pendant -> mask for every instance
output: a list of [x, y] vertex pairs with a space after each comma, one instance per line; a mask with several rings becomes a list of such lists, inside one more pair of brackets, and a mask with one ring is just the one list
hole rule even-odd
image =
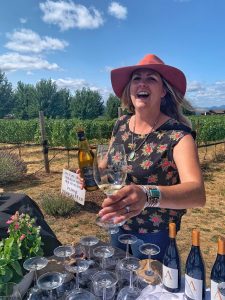
[[132, 151], [128, 156], [128, 161], [133, 161], [134, 160], [136, 155], [135, 151]]

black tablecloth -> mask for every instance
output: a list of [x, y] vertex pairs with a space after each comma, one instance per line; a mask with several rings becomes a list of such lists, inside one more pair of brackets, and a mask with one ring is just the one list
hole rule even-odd
[[49, 256], [53, 255], [53, 250], [58, 246], [62, 244], [57, 240], [56, 236], [44, 219], [44, 217], [39, 207], [30, 197], [25, 194], [13, 193], [2, 193], [0, 196], [0, 239], [5, 238], [8, 236], [7, 232], [8, 226], [6, 222], [17, 210], [20, 213], [26, 213], [36, 220], [36, 225], [42, 227], [40, 232], [43, 243], [42, 247], [44, 252], [44, 256]]

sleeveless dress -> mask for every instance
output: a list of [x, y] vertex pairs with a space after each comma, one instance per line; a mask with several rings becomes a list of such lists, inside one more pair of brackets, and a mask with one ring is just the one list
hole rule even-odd
[[[127, 162], [128, 164], [127, 184], [133, 183], [143, 185], [156, 185], [169, 186], [178, 184], [180, 181], [177, 168], [173, 158], [173, 149], [184, 136], [191, 133], [191, 129], [183, 124], [173, 119], [170, 119], [163, 124], [149, 135], [144, 143], [137, 151], [134, 160]], [[180, 228], [181, 217], [186, 213], [186, 209], [147, 208], [140, 213], [139, 215], [128, 220], [123, 226], [123, 230], [135, 234], [156, 233], [160, 231], [168, 230], [168, 226], [170, 222], [176, 222], [177, 232]], [[133, 149], [137, 149], [146, 137], [146, 135], [137, 134], [133, 133], [134, 148], [132, 145], [132, 133], [129, 128], [130, 115], [126, 115], [118, 119], [114, 127], [112, 135], [113, 143], [118, 143], [124, 145], [127, 156], [130, 154]]]

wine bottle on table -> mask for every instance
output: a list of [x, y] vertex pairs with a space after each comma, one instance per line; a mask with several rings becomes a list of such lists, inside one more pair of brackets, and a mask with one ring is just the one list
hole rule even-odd
[[90, 147], [86, 138], [84, 130], [80, 130], [77, 132], [78, 140], [78, 149], [79, 147], [78, 154], [78, 163], [81, 173], [81, 178], [82, 176], [85, 182], [85, 189], [88, 191], [93, 191], [98, 189], [98, 187], [95, 181], [93, 176], [93, 172], [94, 154]]
[[185, 294], [187, 299], [190, 300], [201, 300], [205, 299], [205, 267], [200, 248], [200, 234], [199, 230], [194, 229], [192, 232], [192, 246], [186, 262], [185, 273]]
[[176, 242], [176, 224], [174, 223], [170, 223], [169, 226], [169, 235], [170, 241], [165, 253], [163, 260], [163, 282], [164, 288], [170, 292], [174, 293], [179, 292], [179, 291], [181, 287], [181, 275], [180, 262], [180, 258]]
[[218, 240], [218, 249], [217, 256], [211, 271], [211, 277], [210, 275], [211, 283], [211, 300], [225, 300], [225, 296], [219, 294], [218, 288], [218, 284], [221, 282], [225, 282], [225, 239], [222, 237], [221, 236]]

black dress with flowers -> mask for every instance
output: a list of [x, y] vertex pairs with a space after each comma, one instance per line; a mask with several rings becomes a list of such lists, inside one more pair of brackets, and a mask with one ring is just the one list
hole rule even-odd
[[[173, 148], [184, 136], [191, 133], [191, 129], [184, 125], [173, 119], [170, 119], [163, 124], [148, 136], [146, 140], [143, 144], [137, 151], [134, 160], [128, 162], [128, 167], [127, 184], [131, 183], [146, 185], [157, 185], [168, 186], [178, 184], [180, 181], [178, 171], [175, 163], [173, 159]], [[176, 222], [178, 231], [180, 227], [181, 217], [186, 213], [186, 209], [181, 209], [147, 208], [139, 215], [130, 219], [124, 224], [123, 229], [129, 231], [140, 233], [150, 233], [168, 229], [169, 222]], [[134, 145], [132, 147], [132, 134], [129, 128], [130, 116], [123, 116], [117, 120], [113, 130], [113, 142], [123, 144], [127, 155], [131, 154], [132, 148], [137, 149], [146, 137], [146, 135], [137, 134], [133, 134]]]

